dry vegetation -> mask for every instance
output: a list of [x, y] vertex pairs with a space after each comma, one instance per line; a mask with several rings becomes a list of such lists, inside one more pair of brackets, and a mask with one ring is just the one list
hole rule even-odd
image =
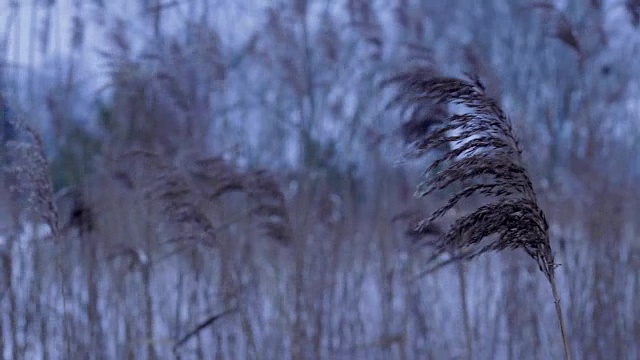
[[[633, 155], [638, 152], [637, 75], [637, 47], [620, 45], [640, 41], [621, 30], [638, 28], [638, 2], [568, 1], [566, 9], [546, 2], [458, 0], [448, 2], [288, 1], [256, 8], [194, 0], [183, 2], [138, 1], [129, 19], [107, 2], [73, 2], [69, 58], [51, 56], [62, 41], [54, 25], [62, 5], [55, 2], [11, 3], [0, 42], [0, 85], [2, 188], [0, 199], [0, 358], [87, 359], [559, 359], [632, 359], [640, 357], [640, 231], [636, 218], [640, 200], [636, 187], [640, 172]], [[19, 14], [30, 14], [28, 66], [52, 58], [51, 73], [13, 71]], [[83, 34], [90, 27], [108, 40], [98, 51], [107, 84], [97, 92], [88, 91], [82, 57], [96, 52]], [[254, 17], [246, 29], [243, 16]]]
[[[418, 187], [418, 196], [424, 197], [438, 190], [449, 189], [455, 184], [471, 184], [452, 194], [444, 205], [436, 209], [431, 216], [418, 222], [410, 231], [417, 234], [436, 235], [430, 244], [434, 249], [431, 261], [436, 260], [440, 255], [449, 252], [450, 258], [434, 266], [431, 271], [455, 261], [470, 260], [479, 255], [491, 251], [520, 248], [535, 260], [551, 286], [559, 320], [566, 357], [571, 359], [555, 278], [555, 263], [548, 234], [549, 226], [544, 213], [540, 208], [530, 178], [522, 164], [520, 144], [513, 134], [511, 123], [495, 100], [486, 95], [484, 86], [477, 77], [466, 80], [436, 76], [433, 70], [425, 67], [417, 67], [394, 76], [389, 82], [399, 84], [397, 101], [410, 112], [444, 103], [464, 106], [463, 112], [453, 114], [441, 121], [437, 129], [423, 132], [414, 143], [413, 155], [418, 157], [445, 145], [451, 146], [442, 154], [438, 156], [424, 172], [426, 179]], [[464, 200], [478, 194], [490, 200], [469, 214], [458, 217], [446, 232], [438, 231], [434, 222], [456, 207]], [[492, 239], [486, 245], [480, 246], [481, 240]]]

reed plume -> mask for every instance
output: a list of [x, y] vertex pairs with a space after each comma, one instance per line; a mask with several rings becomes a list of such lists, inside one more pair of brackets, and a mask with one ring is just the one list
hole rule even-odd
[[159, 205], [161, 215], [167, 220], [178, 227], [180, 238], [202, 240], [212, 245], [217, 244], [217, 233], [229, 224], [215, 225], [207, 214], [206, 208], [226, 194], [233, 192], [242, 193], [248, 201], [249, 209], [243, 217], [252, 219], [254, 224], [261, 229], [265, 236], [286, 246], [291, 240], [290, 223], [285, 198], [278, 184], [270, 174], [264, 170], [242, 171], [232, 163], [220, 157], [203, 157], [196, 154], [189, 154], [193, 159], [180, 159], [180, 166], [155, 153], [141, 150], [127, 152], [122, 159], [138, 159], [140, 168], [144, 169], [145, 175], [142, 183], [133, 185], [141, 188], [147, 199]]
[[[49, 165], [44, 144], [38, 131], [24, 122], [10, 119], [4, 119], [7, 123], [1, 126], [12, 129], [12, 134], [3, 134], [2, 154], [2, 175], [8, 179], [9, 189], [16, 201], [13, 205], [17, 207], [17, 212], [37, 221], [43, 221], [49, 228], [54, 239], [58, 236], [58, 213], [54, 199], [53, 186], [49, 174]], [[3, 135], [7, 135], [6, 140]]]
[[425, 109], [439, 104], [448, 105], [448, 114], [437, 127], [432, 127], [412, 144], [410, 154], [415, 158], [448, 144], [447, 150], [440, 153], [423, 174], [423, 181], [418, 185], [416, 195], [422, 197], [432, 194], [439, 190], [455, 188], [445, 204], [436, 209], [430, 216], [418, 222], [413, 231], [420, 234], [433, 226], [433, 222], [467, 199], [478, 196], [483, 200], [482, 204], [470, 213], [458, 216], [450, 227], [430, 242], [435, 250], [429, 262], [435, 262], [445, 253], [453, 254], [450, 259], [436, 264], [433, 269], [457, 260], [469, 260], [483, 253], [508, 249], [523, 249], [537, 264], [550, 283], [554, 298], [567, 360], [571, 358], [556, 287], [554, 270], [556, 266], [550, 244], [547, 220], [537, 201], [534, 189], [526, 169], [523, 165], [520, 145], [513, 133], [510, 121], [496, 101], [486, 95], [484, 86], [476, 76], [463, 79], [439, 76], [431, 67], [414, 67], [391, 78], [386, 84], [396, 84], [398, 91], [394, 100], [406, 113], [415, 114], [417, 109]]

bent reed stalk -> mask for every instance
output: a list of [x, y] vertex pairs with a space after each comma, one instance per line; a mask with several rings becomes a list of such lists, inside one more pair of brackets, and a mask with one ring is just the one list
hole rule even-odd
[[[519, 248], [524, 250], [537, 264], [550, 283], [567, 359], [571, 357], [555, 280], [555, 264], [549, 238], [549, 226], [544, 213], [538, 205], [536, 195], [521, 156], [522, 150], [513, 133], [510, 121], [496, 101], [486, 95], [484, 86], [476, 76], [463, 79], [439, 76], [430, 66], [416, 66], [387, 80], [386, 85], [397, 85], [397, 93], [392, 103], [411, 116], [428, 113], [427, 109], [443, 105], [462, 110], [456, 113], [450, 111], [437, 123], [430, 126], [413, 142], [408, 155], [416, 157], [448, 145], [423, 173], [423, 181], [418, 185], [416, 196], [422, 197], [446, 188], [457, 188], [445, 204], [434, 211], [431, 216], [418, 222], [412, 231], [422, 233], [437, 220], [464, 200], [479, 195], [487, 201], [470, 213], [458, 216], [450, 228], [430, 243], [435, 250], [429, 261], [434, 263], [433, 270], [455, 261], [471, 259], [485, 252]], [[438, 263], [438, 259], [445, 253], [456, 254], [453, 258]]]

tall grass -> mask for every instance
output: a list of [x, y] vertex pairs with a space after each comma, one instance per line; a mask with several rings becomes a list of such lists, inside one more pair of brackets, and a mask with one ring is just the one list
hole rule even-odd
[[[486, 252], [520, 248], [533, 258], [551, 285], [565, 350], [566, 358], [571, 359], [555, 278], [555, 263], [549, 239], [549, 226], [543, 211], [540, 209], [532, 183], [522, 162], [520, 145], [513, 133], [511, 123], [496, 101], [486, 95], [484, 86], [476, 77], [466, 80], [437, 76], [430, 68], [418, 67], [396, 75], [390, 82], [399, 84], [397, 101], [408, 108], [425, 108], [424, 102], [462, 105], [460, 112], [450, 114], [437, 129], [425, 132], [414, 144], [413, 156], [418, 156], [445, 145], [451, 146], [448, 150], [438, 156], [424, 172], [426, 179], [418, 186], [417, 195], [423, 197], [456, 184], [462, 184], [464, 188], [452, 194], [444, 205], [436, 209], [431, 216], [419, 222], [413, 232], [424, 233], [433, 223], [466, 199], [478, 194], [488, 200], [468, 214], [458, 217], [448, 230], [437, 237], [431, 244], [435, 251], [431, 259], [436, 260], [446, 251], [455, 254], [444, 263], [461, 260], [469, 260]], [[435, 268], [442, 267], [436, 263]]]
[[[637, 48], [623, 29], [634, 24], [625, 7], [573, 0], [565, 8], [543, 3], [457, 0], [446, 2], [296, 1], [245, 8], [241, 3], [188, 0], [179, 2], [75, 2], [72, 28], [59, 27], [64, 2], [16, 2], [2, 24], [0, 73], [5, 103], [42, 134], [42, 142], [25, 130], [2, 148], [25, 158], [4, 169], [0, 196], [4, 223], [0, 232], [0, 358], [129, 358], [402, 359], [425, 358], [532, 359], [561, 357], [556, 308], [550, 305], [547, 284], [537, 281], [539, 268], [554, 276], [567, 320], [565, 345], [577, 359], [640, 358], [639, 272], [637, 170], [631, 154], [637, 153], [637, 112], [634, 107]], [[404, 127], [395, 111], [384, 108], [390, 92], [379, 90], [378, 83], [409, 58], [438, 65], [444, 73], [479, 73], [487, 90], [473, 79], [405, 77], [408, 103]], [[411, 159], [395, 167], [401, 141], [417, 142], [419, 152], [438, 147], [442, 158], [423, 180], [424, 199], [413, 199], [413, 182], [425, 169]], [[17, 63], [16, 46], [29, 37], [32, 64], [48, 58], [42, 71]], [[88, 80], [99, 76], [108, 84], [98, 93], [90, 92]], [[87, 72], [86, 60], [99, 58], [98, 74]], [[29, 14], [29, 27], [15, 28], [19, 14]], [[95, 52], [94, 35], [110, 39]], [[399, 220], [406, 218], [422, 225], [408, 229]], [[69, 43], [72, 54], [51, 53]], [[514, 119], [510, 129], [498, 104]], [[20, 194], [11, 191], [10, 184], [23, 186]], [[522, 154], [512, 135], [522, 139]], [[492, 251], [511, 247], [525, 251]]]

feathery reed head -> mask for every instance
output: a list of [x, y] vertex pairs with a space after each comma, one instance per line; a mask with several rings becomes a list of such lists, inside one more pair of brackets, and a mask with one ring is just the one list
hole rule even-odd
[[2, 175], [7, 178], [10, 191], [13, 195], [18, 212], [38, 221], [43, 221], [48, 225], [53, 236], [58, 237], [58, 213], [55, 205], [53, 187], [49, 175], [49, 166], [44, 145], [39, 133], [26, 123], [12, 119], [7, 116], [2, 123], [3, 130], [1, 156]]
[[[544, 214], [538, 206], [534, 190], [526, 170], [522, 165], [521, 150], [512, 130], [510, 122], [496, 101], [486, 95], [482, 83], [476, 78], [462, 79], [439, 76], [429, 69], [413, 68], [394, 77], [389, 83], [397, 85], [399, 90], [395, 99], [405, 112], [414, 113], [416, 109], [437, 105], [453, 105], [461, 111], [449, 111], [441, 124], [424, 133], [413, 144], [411, 154], [417, 157], [448, 144], [448, 146], [424, 172], [424, 179], [418, 187], [417, 195], [422, 197], [444, 189], [455, 189], [446, 203], [434, 211], [431, 216], [419, 222], [414, 231], [419, 233], [462, 201], [471, 197], [481, 196], [487, 202], [468, 214], [458, 217], [448, 231], [444, 231], [434, 243], [436, 253], [433, 260], [446, 251], [454, 251], [460, 254], [459, 259], [469, 259], [488, 251], [510, 248], [522, 248], [537, 262], [541, 270], [548, 276], [553, 276], [554, 261], [549, 242], [548, 225]], [[489, 240], [486, 244], [480, 245], [483, 239]]]

